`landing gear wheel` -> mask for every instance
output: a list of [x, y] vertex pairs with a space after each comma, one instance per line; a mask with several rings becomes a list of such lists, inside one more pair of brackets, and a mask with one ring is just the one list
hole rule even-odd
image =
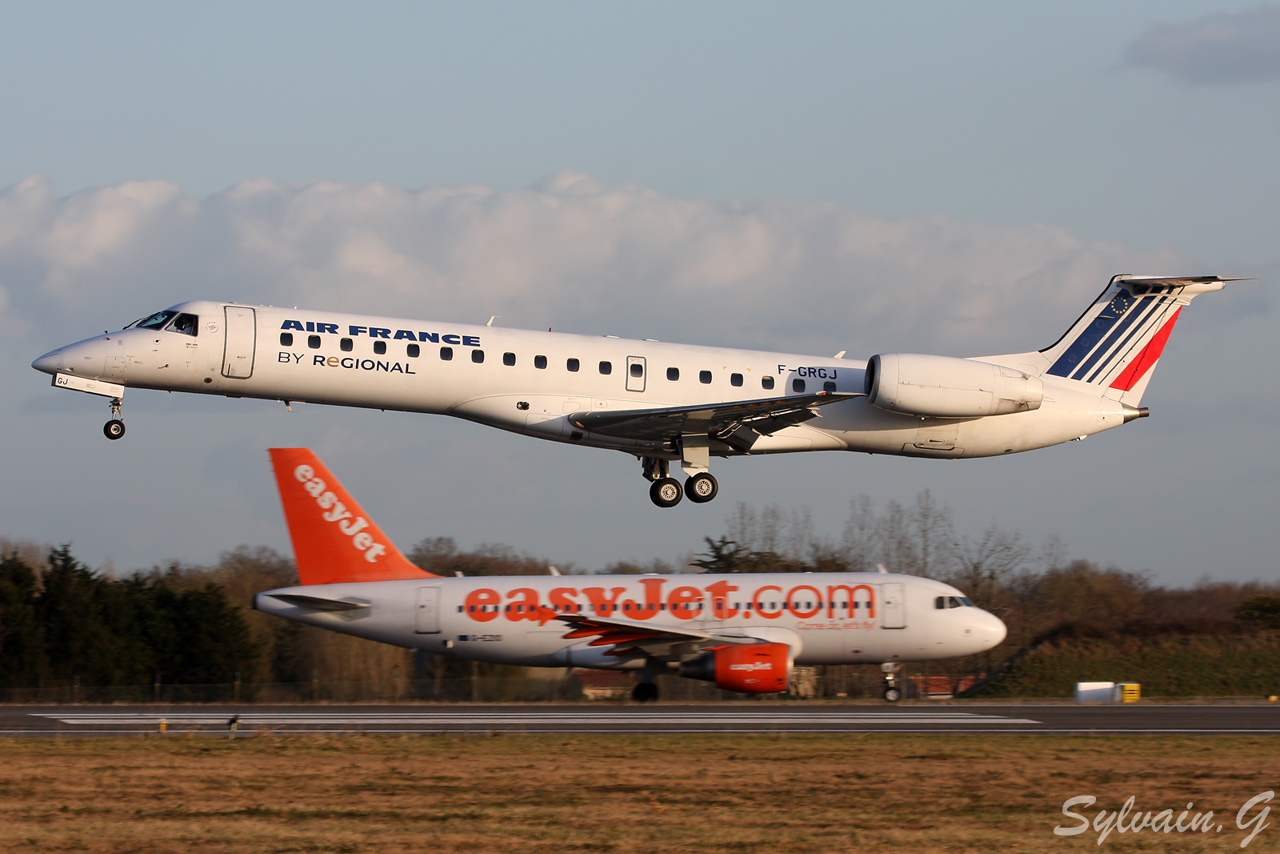
[[679, 503], [683, 495], [683, 491], [679, 483], [674, 478], [666, 477], [654, 482], [650, 489], [650, 496], [653, 503], [659, 507], [666, 508], [672, 507]]
[[710, 473], [703, 472], [692, 476], [685, 481], [685, 492], [690, 501], [697, 503], [706, 503], [715, 498], [718, 493], [718, 482]]
[[122, 420], [112, 419], [105, 424], [103, 430], [105, 436], [111, 440], [116, 440], [122, 437], [125, 433], [125, 426]]
[[657, 685], [652, 682], [639, 682], [634, 687], [632, 693], [632, 698], [635, 702], [642, 703], [657, 701], [659, 697], [659, 690]]
[[902, 690], [896, 687], [889, 687], [884, 690], [883, 696], [885, 700], [892, 703], [900, 700], [902, 696]]

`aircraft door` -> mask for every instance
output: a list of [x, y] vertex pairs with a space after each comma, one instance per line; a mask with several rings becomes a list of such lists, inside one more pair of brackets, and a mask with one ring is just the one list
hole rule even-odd
[[248, 378], [252, 375], [256, 338], [256, 317], [254, 308], [235, 306], [225, 306], [225, 344], [222, 375], [229, 378]]
[[626, 390], [634, 392], [644, 392], [646, 381], [646, 358], [639, 356], [627, 356]]
[[904, 587], [902, 583], [893, 582], [880, 585], [881, 589], [881, 626], [885, 629], [904, 629], [906, 625]]
[[439, 587], [419, 587], [417, 590], [415, 628], [416, 633], [423, 634], [431, 634], [440, 633], [439, 616]]

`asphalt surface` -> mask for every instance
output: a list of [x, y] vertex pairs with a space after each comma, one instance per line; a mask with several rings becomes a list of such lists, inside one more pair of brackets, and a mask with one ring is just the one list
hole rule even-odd
[[757, 733], [907, 732], [912, 733], [1097, 733], [1280, 734], [1280, 704], [1163, 705], [1151, 704], [1115, 705], [1032, 704], [998, 705], [915, 703], [890, 706], [806, 704], [775, 702], [764, 704], [688, 705], [511, 705], [469, 706], [403, 705], [174, 706], [0, 706], [0, 737], [66, 737], [152, 735], [160, 733], [162, 720], [168, 736], [191, 733], [227, 735], [235, 718], [238, 734], [268, 732], [277, 734], [438, 733], [660, 733], [664, 732]]

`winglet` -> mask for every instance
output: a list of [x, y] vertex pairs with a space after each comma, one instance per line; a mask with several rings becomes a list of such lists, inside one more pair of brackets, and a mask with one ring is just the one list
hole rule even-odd
[[300, 581], [303, 585], [412, 579], [436, 577], [409, 562], [321, 462], [311, 450], [299, 449], [269, 449], [294, 552]]

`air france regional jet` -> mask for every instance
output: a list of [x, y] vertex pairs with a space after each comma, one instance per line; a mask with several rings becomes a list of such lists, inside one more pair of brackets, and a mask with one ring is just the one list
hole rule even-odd
[[951, 658], [987, 651], [1004, 640], [1007, 628], [997, 617], [977, 607], [956, 588], [932, 579], [884, 573], [808, 573], [606, 576], [439, 577], [411, 564], [309, 449], [271, 449], [270, 454], [294, 550], [301, 586], [258, 593], [253, 606], [258, 610], [333, 631], [461, 659], [540, 667], [575, 667], [635, 671], [639, 677], [632, 696], [640, 702], [657, 699], [656, 676], [667, 673], [714, 682], [720, 689], [748, 693], [785, 692], [794, 665], [876, 663], [885, 675], [885, 700], [896, 701], [902, 694], [895, 677], [901, 663]]
[[[109, 397], [113, 416], [103, 429], [109, 439], [123, 436], [122, 397], [130, 387], [451, 415], [529, 436], [632, 454], [640, 460], [655, 505], [671, 508], [686, 494], [694, 502], [711, 501], [720, 488], [709, 470], [711, 457], [831, 450], [956, 459], [1000, 455], [1051, 446], [1107, 430], [1148, 414], [1139, 402], [1182, 308], [1198, 294], [1219, 290], [1228, 279], [1217, 277], [1141, 277], [1117, 275], [1058, 342], [1041, 351], [969, 358], [897, 353], [876, 354], [868, 362], [822, 357], [644, 341], [200, 301], [178, 304], [113, 332], [61, 347], [33, 361], [33, 368], [53, 375], [53, 386]], [[674, 462], [688, 475], [683, 485], [669, 474]]]

